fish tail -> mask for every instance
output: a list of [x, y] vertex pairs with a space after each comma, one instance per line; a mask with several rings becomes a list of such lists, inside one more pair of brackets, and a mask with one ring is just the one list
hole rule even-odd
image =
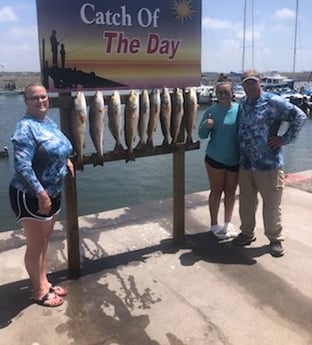
[[102, 166], [104, 165], [104, 159], [103, 155], [98, 155], [93, 164], [94, 167], [99, 166], [99, 165]]
[[83, 159], [82, 158], [78, 158], [76, 164], [76, 169], [81, 171], [85, 170], [84, 169]]
[[192, 135], [190, 134], [187, 135], [186, 144], [188, 145], [192, 145], [193, 143]]
[[126, 159], [126, 163], [128, 163], [130, 161], [135, 161], [135, 156], [133, 151], [128, 150], [128, 154]]
[[154, 146], [153, 142], [153, 138], [151, 137], [150, 136], [147, 140], [146, 145], [147, 146], [150, 148], [153, 148]]
[[169, 143], [169, 141], [168, 136], [165, 136], [163, 140], [162, 145], [168, 145]]
[[113, 152], [116, 153], [121, 153], [124, 149], [121, 143], [120, 142], [116, 142]]
[[144, 150], [145, 145], [146, 145], [145, 141], [141, 139], [135, 148], [135, 150], [141, 151]]

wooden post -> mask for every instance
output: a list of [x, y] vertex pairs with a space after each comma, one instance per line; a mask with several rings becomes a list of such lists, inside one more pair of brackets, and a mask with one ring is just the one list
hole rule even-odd
[[[185, 240], [185, 151], [184, 147], [176, 148], [173, 153], [173, 218], [173, 239], [176, 244], [184, 244]], [[184, 113], [178, 138], [178, 142], [183, 143], [185, 139], [185, 119], [187, 115], [187, 110], [184, 103]], [[176, 105], [173, 102], [173, 112]], [[185, 90], [184, 92], [184, 99], [185, 97]]]
[[[76, 177], [74, 177], [67, 175], [64, 180], [65, 199], [66, 211], [66, 224], [67, 236], [68, 258], [68, 267], [70, 276], [76, 278], [80, 277], [80, 245], [79, 236], [78, 215]], [[70, 126], [71, 106], [72, 102], [70, 93], [61, 93], [59, 96], [59, 103], [60, 117], [61, 129], [68, 138], [71, 138], [70, 131]]]
[[183, 244], [185, 240], [185, 153], [184, 148], [180, 148], [175, 150], [173, 154], [173, 239], [176, 244]]

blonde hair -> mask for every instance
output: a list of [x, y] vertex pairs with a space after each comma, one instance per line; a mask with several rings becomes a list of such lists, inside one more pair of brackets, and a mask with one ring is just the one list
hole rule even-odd
[[39, 86], [45, 88], [42, 84], [41, 82], [36, 82], [29, 84], [25, 87], [24, 92], [24, 100], [28, 99], [27, 98], [27, 95], [29, 91], [32, 87]]

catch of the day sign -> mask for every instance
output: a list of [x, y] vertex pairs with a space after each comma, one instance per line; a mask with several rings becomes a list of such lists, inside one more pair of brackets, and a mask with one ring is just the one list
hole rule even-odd
[[[104, 31], [103, 37], [106, 42], [104, 46], [105, 52], [109, 54], [113, 53], [120, 54], [127, 54], [125, 53], [138, 54], [144, 45], [146, 48], [146, 54], [154, 54], [158, 52], [163, 55], [167, 55], [169, 59], [173, 59], [175, 56], [181, 41], [173, 39], [171, 40], [161, 38], [160, 35], [153, 33], [148, 33], [146, 40], [146, 44], [137, 38], [130, 38], [126, 36], [124, 32], [112, 31]], [[121, 6], [119, 12], [113, 13], [109, 10], [105, 12], [97, 11], [93, 4], [87, 3], [82, 6], [80, 13], [82, 22], [88, 25], [102, 25], [110, 27], [131, 27], [134, 25], [134, 21], [130, 13], [127, 12], [127, 6]], [[154, 29], [159, 27], [159, 22], [160, 8], [155, 9], [153, 12], [146, 8], [139, 9], [136, 19], [137, 25], [143, 28], [152, 28]]]
[[178, 87], [182, 88], [199, 85], [201, 72], [201, 0], [174, 0], [170, 1], [158, 0], [151, 2], [140, 0], [134, 2], [129, 0], [108, 0], [104, 2], [99, 0], [87, 2], [82, 0], [68, 1], [57, 0], [50, 2], [37, 0], [39, 42], [43, 81], [49, 91], [68, 90], [127, 89], [135, 89], [171, 87]]

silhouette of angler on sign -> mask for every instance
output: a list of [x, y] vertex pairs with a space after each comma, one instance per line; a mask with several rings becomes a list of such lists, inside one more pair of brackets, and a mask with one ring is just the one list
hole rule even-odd
[[50, 37], [51, 48], [52, 56], [52, 62], [53, 66], [57, 66], [58, 54], [58, 48], [59, 42], [57, 41], [56, 34], [56, 30], [52, 30], [52, 33]]

